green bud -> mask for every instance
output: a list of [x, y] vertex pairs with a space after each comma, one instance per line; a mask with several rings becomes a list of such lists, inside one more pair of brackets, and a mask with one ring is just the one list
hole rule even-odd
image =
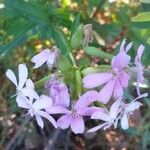
[[77, 70], [75, 71], [76, 77], [76, 89], [77, 97], [80, 97], [82, 93], [82, 81], [81, 74], [79, 70]]

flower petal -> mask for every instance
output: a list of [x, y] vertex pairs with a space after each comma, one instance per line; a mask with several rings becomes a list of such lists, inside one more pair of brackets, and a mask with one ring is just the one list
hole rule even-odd
[[21, 90], [23, 87], [27, 79], [28, 75], [28, 70], [25, 64], [19, 64], [18, 69], [19, 77], [18, 90]]
[[128, 129], [129, 127], [128, 118], [126, 113], [124, 113], [121, 119], [121, 125], [124, 130]]
[[127, 105], [126, 111], [131, 112], [140, 108], [141, 105], [142, 107], [142, 103], [138, 102], [132, 102], [128, 104]]
[[112, 95], [114, 88], [115, 80], [110, 80], [101, 90], [99, 93], [100, 95], [100, 101], [104, 103], [105, 104], [109, 101]]
[[36, 115], [35, 114], [36, 120], [39, 126], [43, 129], [44, 125], [43, 121], [41, 117], [42, 116]]
[[72, 117], [71, 126], [72, 131], [76, 134], [81, 133], [83, 133], [85, 128], [84, 120], [83, 120], [82, 116], [77, 116], [79, 117]]
[[26, 88], [26, 87], [21, 90], [22, 95], [26, 96], [30, 98], [40, 99], [39, 98], [39, 97], [35, 90], [31, 88]]
[[131, 49], [133, 42], [130, 42], [126, 47], [125, 51], [126, 53]]
[[83, 94], [75, 104], [74, 107], [76, 109], [87, 107], [89, 105], [93, 102], [97, 100], [99, 100], [99, 93], [96, 91], [92, 90], [90, 91], [89, 91]]
[[42, 51], [38, 54], [34, 56], [31, 60], [31, 62], [35, 63], [34, 69], [37, 68], [39, 68], [41, 66], [47, 61], [50, 54], [50, 53], [49, 49], [46, 49]]
[[19, 95], [16, 97], [16, 100], [18, 107], [29, 109], [30, 107], [28, 100], [29, 101], [26, 97]]
[[91, 106], [93, 107], [86, 107], [78, 110], [78, 113], [82, 115], [83, 116], [90, 116], [94, 113], [98, 111], [101, 112], [99, 111], [104, 112], [104, 109], [99, 107]]
[[49, 108], [46, 108], [46, 112], [48, 112], [50, 114], [58, 114], [63, 113], [67, 113], [71, 112], [67, 109], [61, 106], [53, 106]]
[[116, 119], [119, 112], [119, 110], [121, 103], [121, 99], [123, 98], [121, 98], [117, 100], [111, 105], [110, 110], [110, 115], [112, 119]]
[[26, 82], [26, 87], [29, 88], [33, 88], [34, 90], [34, 84], [32, 80], [31, 79], [27, 79]]
[[59, 105], [67, 108], [68, 106], [69, 108], [70, 100], [70, 96], [68, 91], [68, 87], [63, 83], [62, 82], [60, 86], [59, 99]]
[[56, 59], [55, 53], [53, 53], [51, 52], [47, 60], [47, 62], [46, 62], [48, 67], [51, 68], [52, 68], [55, 62], [55, 57]]
[[43, 117], [50, 121], [53, 125], [56, 129], [57, 128], [57, 124], [53, 117], [52, 117], [47, 113], [43, 111], [38, 111], [38, 114]]
[[12, 81], [15, 85], [17, 88], [18, 84], [17, 86], [17, 80], [15, 75], [13, 71], [9, 69], [8, 69], [6, 73], [7, 78]]
[[113, 96], [116, 100], [117, 99], [123, 96], [123, 88], [121, 84], [120, 83], [119, 79], [117, 79], [114, 86], [114, 91]]
[[112, 73], [98, 73], [94, 74], [90, 74], [84, 77], [83, 80], [83, 84], [85, 85], [82, 85], [86, 88], [94, 88], [102, 85], [109, 81], [112, 77], [113, 76]]
[[102, 123], [104, 124], [101, 124], [92, 128], [86, 132], [89, 132], [87, 133], [95, 132], [100, 129], [104, 127], [106, 124], [107, 123]]
[[119, 77], [119, 79], [121, 83], [121, 85], [125, 88], [129, 87], [128, 86], [128, 82], [130, 78], [129, 74], [124, 71], [122, 71]]
[[109, 121], [110, 120], [110, 116], [104, 112], [102, 112], [98, 111], [98, 112], [93, 113], [91, 117], [91, 119], [98, 119], [104, 121]]
[[72, 119], [73, 118], [69, 115], [71, 114], [66, 114], [68, 115], [65, 115], [61, 117], [57, 120], [57, 126], [61, 128], [61, 129], [65, 129], [68, 128], [71, 123]]
[[121, 52], [120, 52], [115, 56], [113, 58], [111, 64], [112, 68], [122, 69], [123, 68], [127, 67], [128, 63], [129, 64], [131, 57], [128, 55], [123, 51]]
[[36, 110], [42, 109], [49, 108], [52, 106], [52, 99], [49, 97], [45, 95], [41, 95], [43, 96], [39, 96], [41, 97], [33, 103], [33, 108]]

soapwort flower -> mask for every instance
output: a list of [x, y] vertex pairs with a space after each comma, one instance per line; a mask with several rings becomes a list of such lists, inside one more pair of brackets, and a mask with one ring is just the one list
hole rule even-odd
[[142, 103], [138, 102], [137, 101], [137, 100], [148, 96], [148, 95], [149, 94], [145, 93], [141, 95], [136, 98], [131, 102], [129, 103], [124, 103], [122, 100], [122, 104], [120, 105], [122, 105], [122, 109], [120, 117], [121, 121], [121, 126], [124, 130], [129, 128], [129, 123], [128, 122], [130, 115], [132, 115], [134, 111], [140, 108], [141, 105], [142, 107]]
[[117, 127], [118, 121], [118, 116], [120, 112], [120, 109], [121, 99], [119, 99], [113, 103], [110, 108], [110, 111], [106, 110], [102, 112], [100, 111], [98, 111], [96, 112], [91, 115], [91, 119], [96, 119], [104, 121], [105, 122], [101, 124], [92, 128], [86, 132], [94, 132], [102, 128], [105, 130], [111, 126], [113, 125], [115, 129]]
[[85, 88], [94, 88], [99, 86], [104, 85], [99, 94], [100, 94], [100, 100], [105, 104], [108, 102], [112, 95], [113, 95], [114, 98], [117, 99], [123, 96], [123, 88], [126, 88], [128, 85], [128, 81], [130, 77], [128, 73], [126, 72], [126, 68], [127, 68], [131, 58], [130, 57], [127, 53], [132, 46], [132, 43], [130, 43], [125, 47], [125, 40], [123, 40], [123, 41], [121, 44], [120, 50], [118, 54], [114, 57], [113, 58], [111, 63], [112, 69], [113, 70], [109, 72], [90, 74], [88, 75], [83, 78], [83, 83]]
[[36, 93], [34, 89], [34, 85], [31, 79], [27, 79], [28, 77], [28, 70], [25, 64], [19, 64], [18, 69], [18, 81], [17, 83], [17, 79], [13, 71], [9, 69], [7, 70], [6, 75], [8, 78], [8, 79], [12, 81], [12, 82], [16, 87], [16, 95], [19, 96], [19, 95], [26, 96], [32, 98], [38, 99], [39, 97], [37, 93]]
[[49, 81], [45, 86], [45, 88], [49, 95], [52, 99], [53, 100], [53, 104], [56, 106], [58, 106], [67, 107], [65, 108], [69, 107], [70, 101], [69, 93], [68, 88], [63, 81], [60, 81], [56, 79], [53, 79]]
[[44, 64], [45, 62], [49, 68], [51, 68], [56, 65], [60, 54], [59, 49], [56, 47], [54, 45], [52, 49], [45, 49], [38, 54], [34, 56], [31, 60], [31, 62], [35, 63], [34, 69], [37, 68], [38, 68]]
[[70, 126], [72, 130], [75, 134], [82, 133], [84, 132], [85, 128], [85, 126], [83, 118], [85, 116], [89, 116], [95, 112], [98, 111], [104, 111], [102, 110], [104, 109], [93, 106], [90, 107], [89, 105], [94, 101], [100, 98], [98, 92], [94, 91], [89, 91], [85, 93], [76, 101], [76, 102], [72, 107], [72, 109], [67, 111], [64, 115], [59, 118], [57, 122], [58, 127], [65, 129], [69, 127]]
[[42, 118], [44, 118], [48, 120], [52, 123], [55, 128], [57, 127], [56, 121], [55, 121], [53, 117], [52, 117], [46, 112], [45, 111], [46, 108], [48, 108], [52, 107], [52, 99], [49, 97], [45, 95], [40, 96], [39, 98], [34, 101], [33, 99], [29, 99], [26, 97], [22, 97], [20, 94], [17, 98], [19, 108], [20, 107], [28, 110], [27, 116], [28, 115], [30, 115], [30, 117], [34, 117], [35, 116], [37, 122], [40, 127], [42, 128], [44, 127], [44, 123]]

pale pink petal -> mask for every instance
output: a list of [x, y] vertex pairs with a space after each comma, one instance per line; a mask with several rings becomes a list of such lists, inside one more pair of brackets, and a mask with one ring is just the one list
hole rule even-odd
[[46, 108], [46, 112], [48, 112], [50, 114], [58, 114], [63, 113], [67, 113], [71, 112], [67, 109], [61, 106], [53, 106], [49, 108]]
[[34, 69], [37, 68], [39, 68], [41, 66], [48, 60], [50, 53], [49, 49], [46, 49], [42, 51], [38, 54], [34, 56], [31, 60], [31, 62], [35, 63]]
[[36, 115], [35, 114], [36, 120], [39, 126], [43, 129], [44, 125], [43, 121], [41, 117], [42, 116]]
[[[58, 105], [59, 103], [59, 105], [67, 108], [68, 106], [69, 108], [70, 100], [70, 96], [68, 91], [68, 87], [64, 84], [62, 83], [60, 86], [59, 99]], [[56, 104], [57, 104], [57, 103], [56, 102]]]
[[22, 96], [19, 96], [19, 94], [16, 98], [16, 100], [18, 107], [29, 109], [30, 107], [29, 102], [27, 101], [29, 101], [26, 97]]
[[144, 48], [146, 48], [141, 44], [138, 49], [137, 52], [137, 56], [140, 62], [143, 52], [144, 52]]
[[106, 123], [102, 123], [104, 124], [101, 124], [92, 128], [86, 132], [90, 133], [95, 132], [100, 129], [104, 127], [105, 125], [106, 127]]
[[111, 80], [100, 90], [99, 94], [100, 96], [100, 101], [104, 103], [105, 104], [109, 101], [112, 95], [114, 88], [115, 80]]
[[27, 79], [28, 75], [28, 70], [25, 64], [19, 64], [18, 69], [19, 77], [18, 90], [21, 90], [23, 87]]
[[50, 108], [52, 105], [52, 99], [49, 97], [45, 95], [41, 95], [43, 96], [39, 96], [41, 97], [33, 103], [33, 108], [37, 110], [41, 109]]
[[17, 80], [15, 74], [11, 71], [13, 70], [8, 69], [6, 73], [7, 78], [12, 81], [15, 85], [17, 88], [18, 84], [17, 86]]
[[123, 88], [121, 84], [120, 83], [119, 79], [117, 79], [114, 86], [114, 91], [113, 96], [116, 100], [117, 99], [123, 96]]
[[112, 73], [97, 73], [95, 74], [90, 74], [84, 77], [83, 80], [83, 84], [85, 85], [82, 85], [86, 88], [94, 88], [102, 85], [109, 81], [113, 76]]
[[105, 125], [103, 129], [105, 130], [109, 128], [113, 125], [112, 123], [108, 123], [107, 125], [106, 123], [106, 127]]
[[72, 119], [72, 118], [70, 114], [66, 114], [68, 115], [65, 115], [61, 117], [57, 120], [57, 126], [61, 128], [61, 129], [65, 129], [69, 127], [71, 123]]
[[57, 128], [57, 124], [53, 117], [52, 117], [47, 113], [43, 111], [38, 111], [38, 114], [43, 117], [50, 121], [53, 125], [56, 129]]
[[129, 74], [122, 70], [121, 75], [120, 74], [119, 79], [121, 83], [121, 85], [125, 88], [129, 87], [128, 86], [128, 82], [130, 78], [130, 75]]
[[91, 119], [97, 119], [105, 121], [109, 121], [110, 120], [110, 116], [104, 112], [98, 111], [100, 112], [96, 112], [92, 114]]
[[99, 93], [97, 91], [91, 90], [93, 91], [89, 91], [83, 94], [75, 104], [74, 107], [76, 109], [82, 108], [86, 107], [95, 101], [99, 100]]
[[85, 126], [83, 118], [80, 116], [76, 117], [72, 117], [71, 126], [72, 131], [76, 134], [81, 133], [83, 133], [85, 128]]
[[49, 68], [53, 67], [53, 66], [55, 62], [56, 57], [55, 53], [50, 53], [50, 54], [47, 60], [47, 65]]
[[133, 42], [130, 42], [126, 47], [125, 51], [126, 53], [131, 49]]
[[123, 41], [121, 43], [119, 52], [125, 51], [125, 47], [126, 39], [123, 39]]
[[110, 110], [110, 115], [112, 119], [116, 119], [119, 112], [119, 110], [121, 103], [121, 99], [123, 98], [121, 98], [117, 100], [111, 105]]
[[86, 107], [78, 110], [78, 113], [82, 115], [83, 116], [90, 116], [94, 113], [98, 111], [104, 112], [104, 109], [99, 107], [91, 106], [93, 107]]
[[122, 69], [123, 68], [127, 67], [130, 61], [131, 57], [128, 55], [123, 51], [121, 52], [120, 52], [115, 56], [113, 58], [111, 64], [112, 68]]
[[121, 127], [125, 130], [129, 128], [128, 118], [126, 113], [124, 113], [121, 119]]
[[30, 88], [23, 88], [21, 91], [22, 95], [26, 96], [30, 98], [40, 99], [39, 98], [39, 97], [35, 90]]
[[126, 111], [131, 112], [140, 108], [141, 105], [142, 107], [142, 103], [138, 102], [132, 102], [134, 103], [130, 102], [132, 103], [128, 104], [127, 105]]
[[29, 88], [33, 88], [34, 90], [34, 84], [31, 79], [27, 79], [26, 83], [26, 87]]

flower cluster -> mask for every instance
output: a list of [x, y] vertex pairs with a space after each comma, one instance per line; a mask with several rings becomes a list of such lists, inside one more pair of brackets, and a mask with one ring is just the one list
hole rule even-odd
[[[50, 79], [45, 85], [46, 95], [40, 95], [35, 91], [34, 84], [31, 79], [28, 79], [28, 70], [25, 64], [20, 64], [18, 67], [18, 83], [16, 77], [14, 73], [9, 69], [7, 70], [6, 75], [12, 82], [16, 87], [16, 101], [18, 106], [27, 110], [30, 117], [35, 117], [38, 124], [42, 129], [44, 126], [43, 118], [45, 118], [52, 123], [55, 128], [59, 127], [65, 129], [71, 127], [71, 129], [75, 134], [79, 133], [83, 133], [85, 129], [85, 125], [84, 120], [85, 116], [92, 119], [98, 119], [104, 122], [103, 123], [87, 131], [90, 132], [94, 132], [101, 128], [106, 129], [112, 126], [116, 128], [120, 120], [121, 126], [124, 129], [128, 129], [129, 125], [128, 120], [133, 111], [139, 108], [142, 104], [136, 100], [147, 96], [147, 93], [140, 95], [139, 84], [144, 82], [143, 71], [143, 67], [141, 63], [141, 57], [144, 50], [144, 46], [140, 45], [137, 51], [137, 54], [134, 61], [136, 70], [137, 80], [137, 91], [138, 97], [129, 103], [124, 102], [123, 98], [124, 90], [128, 87], [128, 83], [131, 75], [129, 71], [130, 66], [131, 62], [130, 61], [131, 57], [127, 54], [132, 46], [132, 42], [125, 46], [126, 42], [127, 41], [123, 40], [118, 54], [112, 58], [111, 65], [112, 69], [106, 72], [97, 73], [91, 74], [86, 75], [83, 79], [83, 87], [87, 90], [79, 98], [75, 101], [71, 100], [69, 89], [66, 85], [63, 80], [55, 77]], [[45, 62], [50, 70], [53, 66], [57, 67], [57, 62], [59, 61], [60, 53], [59, 49], [53, 46], [53, 49], [46, 49], [41, 52], [33, 57], [31, 61], [35, 64], [34, 68], [40, 68]], [[94, 101], [102, 102], [105, 107], [99, 107], [94, 105]], [[109, 110], [106, 108], [106, 105], [111, 99], [115, 102], [111, 105]], [[59, 114], [59, 117], [57, 121], [53, 118], [55, 114]], [[88, 90], [87, 89], [92, 89], [100, 86], [100, 91], [95, 90]]]

